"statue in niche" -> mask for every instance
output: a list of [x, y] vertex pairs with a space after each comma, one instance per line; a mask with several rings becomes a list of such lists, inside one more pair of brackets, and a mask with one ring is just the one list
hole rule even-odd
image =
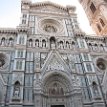
[[2, 38], [1, 43], [2, 46], [6, 45], [5, 44], [5, 38]]
[[20, 96], [20, 83], [17, 81], [14, 86], [14, 97], [17, 98]]
[[29, 47], [32, 47], [33, 42], [31, 38], [29, 41]]
[[39, 47], [39, 42], [38, 38], [35, 42], [35, 46], [38, 47]]
[[44, 30], [49, 33], [55, 33], [56, 31], [55, 27], [51, 25], [46, 25]]
[[63, 46], [63, 41], [60, 41], [60, 49], [61, 49], [65, 48]]
[[52, 42], [51, 44], [51, 48], [54, 49], [55, 49], [55, 43]]
[[69, 55], [68, 58], [68, 62], [71, 70], [74, 71], [75, 71], [75, 64], [74, 59], [74, 55]]
[[93, 89], [93, 93], [95, 97], [99, 96], [98, 86], [97, 86], [96, 82], [93, 82], [92, 85]]
[[66, 48], [69, 49], [70, 47], [69, 42], [66, 42]]
[[45, 48], [46, 46], [46, 41], [44, 40], [42, 40], [42, 47]]
[[56, 41], [55, 37], [51, 37], [50, 40], [50, 47], [51, 49], [55, 49], [56, 47]]
[[9, 46], [12, 46], [13, 42], [13, 39], [11, 37], [9, 40]]

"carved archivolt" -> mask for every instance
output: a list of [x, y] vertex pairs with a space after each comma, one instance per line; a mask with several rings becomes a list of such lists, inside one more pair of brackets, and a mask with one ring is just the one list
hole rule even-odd
[[68, 94], [66, 93], [70, 93], [71, 86], [69, 81], [70, 80], [65, 77], [65, 76], [58, 73], [54, 73], [52, 74], [47, 76], [43, 81], [43, 92], [45, 95], [54, 96], [63, 96]]

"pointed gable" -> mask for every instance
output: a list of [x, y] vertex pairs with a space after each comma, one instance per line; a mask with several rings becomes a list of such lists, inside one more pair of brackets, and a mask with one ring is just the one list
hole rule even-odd
[[54, 55], [50, 61], [50, 62], [46, 69], [47, 71], [52, 70], [52, 71], [57, 70], [64, 71], [64, 67], [63, 66], [60, 62], [59, 60], [58, 62], [58, 60], [55, 55]]
[[61, 57], [59, 53], [56, 51], [51, 51], [48, 55], [47, 59], [46, 59], [44, 64], [41, 70], [42, 72], [49, 71], [64, 71], [68, 72], [69, 71], [69, 67], [67, 65], [65, 61], [64, 63], [64, 61]]

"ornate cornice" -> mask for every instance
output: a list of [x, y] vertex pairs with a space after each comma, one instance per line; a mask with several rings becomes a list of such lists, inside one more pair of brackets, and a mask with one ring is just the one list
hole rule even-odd
[[28, 33], [29, 29], [27, 26], [18, 26], [17, 29], [18, 32]]
[[29, 6], [34, 7], [34, 6], [38, 7], [51, 6], [55, 7], [64, 11], [69, 11], [70, 10], [75, 11], [76, 7], [74, 6], [67, 6], [65, 7], [55, 3], [53, 3], [49, 1], [44, 1], [46, 2], [41, 2], [31, 3], [31, 5]]
[[29, 29], [28, 27], [24, 26], [19, 26], [16, 28], [0, 28], [0, 34], [15, 34], [15, 35], [19, 32], [23, 32], [28, 33]]
[[85, 39], [90, 40], [97, 40], [104, 41], [105, 37], [103, 37], [96, 35], [87, 35], [86, 34]]
[[84, 33], [86, 32], [84, 32], [79, 29], [80, 30], [74, 31], [75, 38], [76, 37], [83, 38], [86, 34]]
[[17, 34], [17, 29], [15, 28], [0, 28], [0, 33], [1, 33], [4, 34], [2, 33], [8, 34], [6, 33], [11, 34]]

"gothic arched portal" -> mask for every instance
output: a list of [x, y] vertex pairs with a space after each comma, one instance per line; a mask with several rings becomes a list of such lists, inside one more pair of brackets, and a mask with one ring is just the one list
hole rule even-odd
[[[42, 86], [43, 92], [43, 96], [44, 96], [43, 100], [43, 104], [46, 105], [48, 104], [48, 106], [43, 106], [46, 107], [55, 107], [59, 105], [59, 107], [60, 107], [60, 105], [64, 107], [66, 107], [67, 104], [70, 104], [69, 99], [70, 101], [71, 89], [71, 84], [69, 80], [69, 78], [62, 74], [58, 73], [50, 73], [49, 75], [45, 76], [45, 78], [43, 80], [43, 88]], [[67, 102], [67, 98], [68, 96], [68, 100]]]

